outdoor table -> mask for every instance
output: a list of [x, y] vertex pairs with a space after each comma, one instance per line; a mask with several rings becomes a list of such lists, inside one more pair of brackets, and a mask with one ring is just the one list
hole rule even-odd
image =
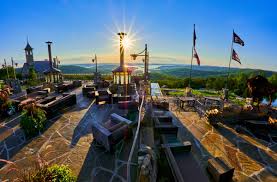
[[204, 105], [209, 107], [211, 106], [215, 106], [220, 108], [218, 109], [222, 109], [223, 107], [223, 102], [220, 98], [214, 97], [204, 97], [205, 100]]
[[179, 98], [180, 102], [180, 107], [183, 108], [184, 108], [184, 104], [187, 103], [188, 103], [189, 106], [193, 106], [195, 102], [195, 98], [193, 97], [181, 97], [183, 98]]

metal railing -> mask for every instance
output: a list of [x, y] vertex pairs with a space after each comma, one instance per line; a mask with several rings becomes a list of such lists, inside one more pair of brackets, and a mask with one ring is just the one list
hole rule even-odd
[[144, 98], [145, 96], [143, 95], [141, 103], [139, 108], [139, 112], [138, 123], [135, 135], [132, 146], [131, 151], [130, 151], [127, 163], [127, 182], [131, 182], [131, 178], [130, 169], [131, 162], [135, 147], [135, 146], [137, 142], [139, 132], [140, 128], [140, 126], [142, 118], [141, 119], [143, 105], [144, 103]]

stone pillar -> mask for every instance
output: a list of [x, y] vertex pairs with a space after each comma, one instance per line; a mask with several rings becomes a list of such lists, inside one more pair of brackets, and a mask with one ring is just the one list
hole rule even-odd
[[128, 35], [126, 34], [127, 33], [122, 32], [118, 33], [118, 34], [120, 38], [120, 65], [123, 69], [124, 65], [124, 49], [123, 40], [125, 35]]

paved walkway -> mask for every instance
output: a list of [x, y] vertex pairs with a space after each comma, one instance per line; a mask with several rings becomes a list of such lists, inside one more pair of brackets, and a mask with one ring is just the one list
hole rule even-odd
[[0, 180], [15, 179], [17, 176], [15, 172], [10, 170], [15, 167], [19, 169], [31, 169], [41, 160], [51, 164], [55, 163], [68, 165], [73, 171], [78, 178], [78, 181], [126, 181], [126, 163], [131, 145], [132, 140], [122, 143], [119, 147], [118, 151], [114, 153], [108, 153], [105, 149], [94, 142], [91, 127], [94, 122], [103, 122], [109, 117], [112, 112], [120, 113], [115, 105], [96, 105], [89, 99], [83, 96], [81, 92], [81, 88], [74, 91], [77, 95], [77, 105], [73, 106], [63, 113], [57, 113], [57, 117], [49, 121], [48, 128], [40, 135], [30, 140], [26, 140], [22, 131], [19, 126], [20, 118], [16, 116], [10, 120], [1, 123], [0, 130], [0, 159], [6, 159], [13, 162], [5, 165], [0, 162]]
[[235, 168], [235, 174], [233, 179], [236, 181], [260, 181], [258, 182], [266, 181], [268, 182], [277, 180], [277, 143], [269, 143], [247, 135], [238, 133], [232, 128], [225, 125], [221, 124], [216, 128], [210, 125], [204, 118], [200, 118], [198, 114], [194, 112], [188, 112], [180, 111], [174, 104], [170, 104], [171, 109], [175, 119], [176, 124], [181, 127], [180, 137], [184, 140], [190, 140], [193, 145], [192, 151], [204, 169], [207, 164], [207, 159], [214, 157], [221, 156], [231, 163]]
[[[0, 135], [1, 139], [0, 146], [0, 159], [6, 159], [13, 162], [18, 169], [27, 169], [33, 166], [41, 159], [49, 163], [59, 163], [68, 164], [75, 174], [78, 174], [83, 164], [86, 155], [90, 147], [90, 144], [92, 140], [92, 136], [89, 131], [90, 128], [88, 123], [80, 123], [81, 120], [85, 115], [89, 108], [93, 106], [90, 100], [82, 96], [81, 92], [81, 88], [72, 91], [77, 93], [77, 105], [71, 108], [63, 114], [57, 112], [57, 117], [49, 121], [48, 128], [40, 135], [30, 140], [26, 140], [22, 131], [19, 126], [19, 117], [1, 124]], [[4, 179], [15, 179], [15, 171], [7, 172], [15, 166], [12, 164], [7, 164], [3, 166], [1, 162], [0, 177], [0, 181]]]

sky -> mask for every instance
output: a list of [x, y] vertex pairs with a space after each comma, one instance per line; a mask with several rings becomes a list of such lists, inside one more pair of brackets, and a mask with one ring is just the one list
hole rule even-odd
[[[232, 60], [231, 67], [248, 68], [256, 68], [277, 71], [277, 15], [276, 11], [277, 1], [271, 0], [259, 0], [152, 0], [24, 0], [0, 0], [0, 64], [6, 58], [9, 63], [12, 56], [20, 65], [25, 62], [24, 49], [27, 37], [33, 49], [35, 60], [43, 60], [48, 58], [46, 41], [53, 41], [52, 54], [59, 57], [62, 64], [78, 64], [89, 63], [94, 54], [97, 54], [99, 63], [119, 63], [119, 51], [118, 38], [115, 34], [120, 31], [126, 31], [132, 42], [132, 46], [127, 49], [125, 54], [126, 62], [138, 63], [142, 60], [131, 61], [129, 54], [142, 51], [147, 42], [150, 56], [150, 63], [173, 64], [190, 64], [192, 47], [193, 24], [195, 24], [197, 37], [196, 48], [201, 61], [201, 65], [228, 66], [230, 55], [233, 29], [245, 41], [245, 46], [234, 45], [234, 48], [240, 57], [242, 65]], [[195, 59], [192, 64], [197, 64]]]

